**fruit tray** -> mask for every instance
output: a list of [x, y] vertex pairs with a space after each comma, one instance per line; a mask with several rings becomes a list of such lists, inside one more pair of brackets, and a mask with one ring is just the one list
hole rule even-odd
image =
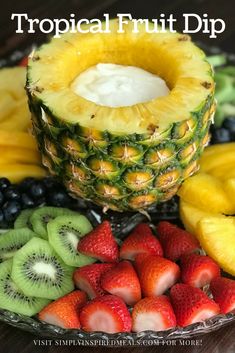
[[[82, 330], [72, 329], [65, 329], [39, 321], [36, 317], [29, 317], [11, 312], [7, 310], [0, 310], [0, 321], [23, 330], [31, 333], [37, 336], [53, 339], [61, 339], [76, 340], [79, 345], [94, 346], [94, 344], [102, 344], [106, 346], [119, 346], [120, 342], [123, 346], [127, 345], [136, 346], [146, 345], [146, 340], [151, 345], [158, 345], [160, 341], [192, 338], [204, 334], [212, 332], [235, 321], [235, 311], [230, 313], [217, 315], [202, 322], [189, 325], [183, 328], [178, 327], [162, 331], [147, 331], [136, 333], [118, 333], [110, 334], [102, 332], [97, 332], [89, 333]], [[113, 232], [122, 240], [137, 224], [144, 220], [146, 221], [146, 216], [141, 214], [120, 214], [110, 211], [104, 215], [99, 208], [93, 207], [89, 203], [85, 204], [82, 200], [78, 200], [76, 208], [89, 218], [93, 225], [97, 225], [100, 221], [107, 219], [111, 220], [112, 228]], [[160, 210], [156, 209], [150, 213], [153, 224], [162, 220], [167, 220], [181, 225], [178, 214], [178, 199], [175, 197], [164, 204], [164, 209]], [[119, 227], [122, 223], [122, 228]]]
[[21, 329], [36, 335], [53, 339], [58, 339], [79, 340], [80, 345], [93, 346], [96, 341], [96, 345], [115, 346], [119, 346], [118, 341], [121, 342], [122, 346], [128, 345], [135, 346], [147, 345], [143, 341], [149, 341], [148, 345], [159, 345], [159, 340], [167, 340], [186, 339], [194, 337], [214, 331], [235, 321], [235, 313], [230, 313], [226, 315], [218, 315], [203, 322], [190, 325], [184, 328], [176, 328], [163, 331], [146, 331], [138, 333], [121, 333], [109, 334], [102, 332], [98, 332], [88, 333], [81, 330], [69, 329], [63, 329], [59, 327], [43, 323], [35, 319], [16, 314], [9, 311], [1, 310], [0, 313], [0, 320], [10, 325]]
[[[126, 345], [137, 346], [146, 345], [147, 340], [149, 345], [158, 345], [160, 340], [166, 340], [185, 339], [208, 333], [216, 330], [235, 321], [235, 311], [225, 315], [221, 314], [213, 317], [202, 322], [197, 323], [181, 328], [177, 327], [163, 331], [146, 331], [138, 333], [121, 333], [109, 334], [102, 332], [98, 332], [88, 333], [81, 330], [71, 329], [65, 329], [42, 322], [35, 317], [29, 317], [17, 314], [7, 310], [0, 310], [0, 321], [36, 335], [53, 339], [63, 339], [78, 340], [80, 345], [92, 346], [97, 345], [113, 346]], [[94, 227], [107, 218], [110, 222], [114, 233], [119, 239], [123, 239], [136, 225], [143, 221], [147, 221], [145, 213], [131, 213], [127, 212], [121, 213], [117, 213], [113, 211], [108, 211], [105, 215], [100, 208], [82, 200], [77, 200], [75, 208], [88, 217]], [[179, 217], [178, 200], [177, 195], [169, 201], [161, 205], [148, 210], [148, 214], [153, 225], [162, 220], [171, 221], [176, 224], [181, 225]], [[24, 51], [26, 52], [18, 51], [14, 52], [9, 58], [0, 60], [0, 67], [11, 66], [19, 62], [24, 56], [28, 54], [29, 50]], [[214, 48], [201, 47], [208, 53], [213, 54], [221, 53], [220, 49]], [[231, 54], [227, 56], [229, 62], [235, 64], [235, 56]]]

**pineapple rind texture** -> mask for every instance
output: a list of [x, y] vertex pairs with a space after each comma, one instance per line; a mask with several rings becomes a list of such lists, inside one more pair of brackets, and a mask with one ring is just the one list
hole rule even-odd
[[[70, 192], [77, 197], [81, 197], [93, 201], [102, 206], [118, 211], [131, 210], [139, 210], [147, 208], [154, 203], [163, 202], [174, 196], [182, 182], [184, 180], [198, 170], [197, 161], [203, 151], [205, 134], [198, 130], [191, 136], [185, 138], [183, 143], [172, 137], [170, 133], [163, 140], [159, 140], [158, 144], [150, 145], [145, 144], [146, 136], [135, 134], [123, 136], [112, 135], [107, 131], [93, 131], [93, 135], [77, 133], [83, 129], [77, 123], [69, 126], [59, 121], [40, 103], [38, 111], [45, 109], [44, 114], [49, 118], [50, 123], [45, 122], [34, 110], [39, 105], [35, 104], [33, 111], [31, 106], [34, 133], [37, 138], [40, 150], [43, 156], [43, 162], [50, 172], [59, 176]], [[204, 114], [198, 112], [199, 118], [199, 126]], [[101, 189], [96, 186], [102, 182], [105, 187]], [[119, 192], [110, 191], [110, 187], [116, 188]], [[204, 131], [208, 132], [210, 122]], [[211, 96], [206, 106], [210, 106]]]
[[[140, 34], [141, 41], [136, 39], [131, 33], [127, 33], [126, 37], [113, 35], [107, 39], [113, 39], [114, 50], [107, 50], [103, 37], [86, 35], [87, 40], [83, 43], [83, 37], [79, 37], [86, 49], [87, 61], [78, 62], [70, 48], [72, 43], [77, 49], [78, 43], [76, 36], [62, 36], [62, 40], [54, 40], [37, 51], [30, 60], [26, 85], [34, 130], [42, 156], [43, 163], [52, 174], [58, 175], [71, 193], [77, 197], [82, 197], [104, 207], [118, 211], [133, 210], [143, 210], [154, 204], [168, 200], [176, 193], [181, 183], [198, 169], [197, 161], [209, 139], [208, 133], [214, 110], [214, 85], [212, 73], [203, 53], [189, 41], [181, 41], [181, 34], [152, 35]], [[164, 77], [171, 90], [169, 95], [160, 99], [131, 107], [111, 108], [99, 106], [78, 97], [71, 100], [67, 81], [73, 79], [75, 69], [73, 65], [79, 66], [79, 70], [85, 70], [85, 66], [100, 62], [104, 58], [103, 51], [107, 57], [105, 62], [139, 66], [147, 70], [158, 73], [157, 65], [162, 67], [158, 75]], [[156, 45], [160, 48], [157, 55], [162, 54], [161, 66], [150, 52], [151, 47]], [[89, 45], [97, 45], [95, 37], [102, 42], [101, 48], [93, 55]], [[70, 66], [72, 71], [65, 76], [63, 66], [68, 64], [66, 54], [71, 61]], [[133, 45], [133, 53], [127, 50], [126, 45], [122, 44], [125, 38]], [[137, 50], [142, 51], [142, 57], [135, 63]], [[120, 44], [120, 56], [117, 52]], [[50, 83], [46, 74], [50, 75]], [[70, 47], [66, 44], [69, 39]]]

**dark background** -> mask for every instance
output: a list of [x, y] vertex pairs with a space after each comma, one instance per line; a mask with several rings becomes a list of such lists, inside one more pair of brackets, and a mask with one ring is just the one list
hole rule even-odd
[[110, 17], [115, 17], [117, 13], [131, 13], [134, 18], [157, 18], [162, 13], [166, 14], [166, 18], [172, 13], [177, 20], [175, 28], [182, 32], [184, 25], [183, 13], [196, 13], [201, 16], [206, 12], [209, 18], [222, 18], [226, 23], [226, 28], [224, 32], [218, 35], [217, 39], [210, 39], [208, 35], [201, 32], [193, 35], [193, 39], [202, 41], [213, 46], [220, 46], [223, 50], [232, 52], [234, 51], [235, 27], [235, 4], [234, 0], [139, 0], [44, 0], [2, 0], [0, 12], [0, 58], [7, 55], [16, 48], [24, 48], [33, 43], [39, 43], [46, 40], [46, 35], [39, 31], [34, 34], [16, 34], [15, 32], [17, 25], [16, 19], [11, 21], [11, 13], [27, 13], [29, 18], [37, 18], [41, 19], [46, 18], [69, 18], [69, 13], [74, 13], [76, 19], [85, 18], [101, 18], [104, 12], [110, 13]]
[[[102, 18], [103, 13], [109, 13], [112, 18], [118, 13], [131, 13], [134, 18], [157, 18], [162, 12], [167, 16], [172, 13], [177, 20], [177, 25], [176, 27], [179, 31], [183, 29], [183, 13], [196, 13], [200, 15], [207, 13], [209, 18], [222, 18], [226, 23], [226, 30], [215, 39], [209, 39], [207, 34], [200, 33], [192, 35], [194, 40], [199, 40], [203, 43], [212, 46], [216, 46], [228, 52], [235, 53], [235, 0], [138, 0], [24, 0], [2, 0], [0, 11], [0, 58], [7, 57], [16, 49], [24, 49], [29, 47], [33, 44], [40, 43], [48, 38], [38, 31], [36, 34], [16, 34], [16, 21], [11, 21], [11, 13], [27, 13], [29, 18], [69, 18], [69, 13], [74, 13], [76, 18]], [[124, 348], [126, 353], [135, 352], [147, 352], [177, 353], [181, 352], [186, 353], [192, 352], [203, 353], [235, 353], [235, 324], [231, 324], [215, 332], [197, 338], [202, 340], [200, 346], [182, 346], [179, 341], [176, 346], [167, 347], [135, 348], [132, 347], [104, 349], [103, 347], [90, 348], [82, 347], [75, 347], [35, 346], [32, 340], [37, 338], [30, 334], [0, 323], [0, 352], [9, 353], [29, 353], [48, 352], [52, 353], [57, 352], [63, 353], [80, 351], [85, 352], [95, 351], [98, 353], [113, 351], [120, 353]]]

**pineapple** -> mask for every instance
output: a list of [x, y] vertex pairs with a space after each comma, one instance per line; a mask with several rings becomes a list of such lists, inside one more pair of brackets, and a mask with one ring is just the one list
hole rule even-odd
[[180, 199], [179, 209], [180, 211], [180, 218], [186, 230], [192, 234], [197, 237], [197, 230], [198, 222], [203, 218], [208, 217], [215, 216], [219, 218], [223, 218], [225, 217], [220, 214], [212, 213], [208, 211], [203, 210], [187, 202], [182, 199]]
[[[132, 33], [131, 23], [125, 27], [125, 33], [118, 33], [117, 21], [113, 20], [110, 25], [111, 33], [95, 34], [67, 33], [33, 52], [29, 61], [26, 87], [28, 94], [34, 129], [44, 164], [53, 175], [58, 175], [70, 192], [74, 195], [91, 201], [106, 208], [119, 211], [130, 210], [143, 210], [154, 204], [168, 200], [176, 193], [181, 183], [198, 169], [197, 161], [208, 141], [208, 131], [215, 109], [213, 72], [202, 51], [193, 44], [188, 36], [170, 32], [154, 34], [146, 33], [143, 27], [138, 34]], [[126, 107], [112, 108], [98, 105], [75, 94], [71, 88], [71, 82], [82, 72], [100, 62], [140, 67], [161, 77], [165, 80], [170, 90], [170, 94], [147, 102]]]
[[232, 203], [229, 196], [224, 189], [223, 183], [218, 179], [208, 174], [204, 173], [198, 173], [185, 181], [180, 189], [179, 188], [178, 194], [180, 198], [196, 207], [208, 212], [213, 213], [217, 213], [232, 214], [235, 212], [235, 208]]
[[200, 222], [199, 221], [197, 234], [201, 245], [207, 254], [217, 262], [223, 270], [234, 276], [235, 274], [235, 221], [234, 217], [224, 217], [222, 220], [221, 217], [211, 217], [207, 218], [203, 218]]
[[228, 196], [229, 194], [230, 199], [234, 206], [234, 214], [235, 212], [235, 175], [234, 178], [230, 178], [225, 181], [225, 183], [224, 188], [227, 193]]

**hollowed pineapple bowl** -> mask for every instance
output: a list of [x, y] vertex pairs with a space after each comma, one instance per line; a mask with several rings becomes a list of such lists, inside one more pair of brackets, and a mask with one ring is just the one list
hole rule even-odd
[[[35, 134], [42, 156], [44, 165], [48, 167], [49, 171], [60, 178], [73, 195], [89, 200], [105, 208], [119, 211], [130, 210], [143, 210], [154, 204], [168, 200], [176, 193], [181, 183], [198, 169], [197, 161], [208, 141], [208, 132], [215, 108], [213, 72], [202, 51], [190, 41], [190, 37], [177, 33], [146, 33], [143, 27], [138, 34], [132, 32], [132, 24], [126, 25], [124, 33], [118, 33], [117, 21], [113, 20], [110, 25], [111, 33], [95, 34], [65, 34], [60, 38], [53, 39], [32, 53], [28, 66], [27, 89]], [[74, 93], [70, 84], [79, 74], [98, 63], [109, 63], [139, 67], [164, 79], [170, 91], [168, 95], [130, 106], [117, 107], [113, 108], [96, 104]]]

